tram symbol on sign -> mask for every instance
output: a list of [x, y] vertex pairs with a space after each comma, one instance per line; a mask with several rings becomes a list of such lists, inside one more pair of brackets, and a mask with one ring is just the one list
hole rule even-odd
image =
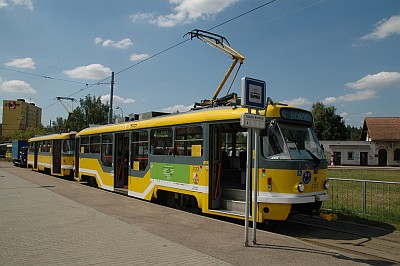
[[245, 77], [243, 78], [242, 79], [242, 97], [241, 106], [245, 108], [251, 108], [261, 110], [265, 109], [266, 103], [266, 85], [265, 81], [253, 79], [251, 78]]

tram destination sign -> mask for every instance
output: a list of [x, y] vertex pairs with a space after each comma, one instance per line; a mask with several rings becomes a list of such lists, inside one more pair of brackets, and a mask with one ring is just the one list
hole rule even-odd
[[313, 118], [311, 113], [307, 111], [294, 109], [283, 108], [280, 112], [282, 118], [288, 120], [295, 120], [307, 122], [311, 123], [313, 122]]
[[265, 81], [255, 79], [247, 77], [243, 77], [245, 78], [242, 78], [242, 97], [241, 106], [245, 108], [249, 108], [258, 109], [262, 110], [265, 109], [266, 103], [266, 85]]

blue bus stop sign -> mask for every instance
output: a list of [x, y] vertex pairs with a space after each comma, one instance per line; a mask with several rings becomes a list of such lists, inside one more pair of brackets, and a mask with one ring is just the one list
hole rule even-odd
[[266, 82], [264, 81], [259, 80], [246, 77], [242, 78], [242, 97], [241, 106], [245, 108], [264, 109], [265, 109], [266, 103]]

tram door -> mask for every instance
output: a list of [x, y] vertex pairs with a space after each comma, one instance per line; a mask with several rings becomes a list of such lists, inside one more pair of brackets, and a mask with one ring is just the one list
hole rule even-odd
[[221, 148], [222, 146], [222, 127], [219, 125], [210, 125], [210, 178], [209, 187], [210, 185], [209, 191], [210, 191], [209, 195], [210, 209], [218, 209], [220, 206], [220, 202], [221, 194], [220, 190], [221, 184], [222, 160]]
[[53, 148], [52, 152], [53, 162], [53, 173], [61, 174], [61, 156], [62, 140], [53, 140]]
[[80, 153], [79, 146], [80, 148], [79, 142], [80, 138], [76, 138], [75, 141], [75, 163], [74, 174], [75, 178], [78, 178], [79, 176], [79, 151]]
[[115, 135], [114, 168], [114, 188], [128, 188], [128, 181], [129, 159], [129, 133], [118, 133]]
[[39, 150], [38, 144], [39, 144], [38, 142], [34, 142], [34, 162], [33, 169], [37, 170], [38, 168], [38, 148]]

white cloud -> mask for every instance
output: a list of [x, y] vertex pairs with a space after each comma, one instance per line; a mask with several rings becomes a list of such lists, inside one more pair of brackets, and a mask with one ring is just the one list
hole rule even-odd
[[358, 92], [336, 97], [328, 97], [321, 101], [325, 104], [329, 104], [341, 102], [348, 102], [369, 100], [378, 98], [376, 89], [391, 88], [400, 88], [400, 72], [381, 72], [376, 74], [366, 76], [359, 80], [355, 82], [350, 82], [345, 84], [346, 87], [359, 90]]
[[343, 112], [339, 115], [345, 119], [348, 118], [349, 120], [349, 114], [347, 112]]
[[99, 44], [104, 41], [103, 40], [103, 39], [99, 37], [96, 37], [94, 40], [95, 44]]
[[375, 24], [375, 28], [373, 32], [366, 35], [361, 38], [363, 40], [378, 40], [383, 39], [391, 35], [396, 34], [400, 34], [400, 16], [393, 16], [388, 19], [384, 19]]
[[35, 69], [35, 63], [32, 58], [22, 58], [20, 59], [15, 59], [9, 62], [5, 63], [6, 66], [16, 67], [18, 68], [22, 68]]
[[26, 6], [28, 9], [33, 10], [33, 4], [32, 0], [0, 0], [0, 8], [3, 8], [9, 6], [11, 4], [15, 5]]
[[346, 87], [356, 89], [362, 90], [365, 89], [370, 89], [393, 88], [400, 88], [400, 72], [382, 72], [372, 75], [368, 75], [359, 80], [355, 82], [350, 82], [345, 84]]
[[120, 49], [123, 49], [133, 45], [132, 40], [131, 42], [130, 38], [125, 38], [117, 42], [109, 39], [107, 40], [103, 40], [102, 38], [98, 37], [97, 36], [94, 40], [95, 44], [100, 44], [104, 47], [112, 47]]
[[221, 12], [225, 9], [237, 2], [239, 0], [169, 0], [170, 4], [174, 6], [173, 8], [173, 13], [167, 15], [163, 15], [155, 17], [155, 15], [151, 13], [137, 13], [129, 17], [134, 22], [146, 20], [161, 27], [173, 27], [179, 24], [185, 24], [194, 22], [199, 18], [206, 19], [215, 15]]
[[66, 70], [62, 72], [71, 78], [83, 79], [94, 80], [102, 79], [107, 77], [111, 75], [111, 69], [103, 66], [104, 65], [98, 64], [89, 64], [91, 65], [78, 67], [77, 68], [70, 70]]
[[325, 104], [330, 104], [336, 102], [337, 100], [336, 98], [331, 96], [332, 97], [328, 97], [321, 101]]
[[7, 4], [6, 0], [0, 0], [0, 8], [3, 8], [8, 6], [8, 2]]
[[148, 21], [154, 19], [154, 14], [152, 13], [143, 13], [137, 12], [139, 13], [134, 14], [129, 17], [130, 18], [132, 22], [136, 23], [137, 22], [144, 21]]
[[148, 54], [137, 54], [135, 53], [130, 56], [130, 61], [141, 61], [146, 59], [150, 57], [150, 55]]
[[180, 105], [174, 105], [176, 106], [167, 107], [162, 109], [163, 112], [173, 113], [180, 112], [186, 112], [192, 109], [190, 108], [193, 108], [193, 105], [188, 106]]
[[307, 101], [305, 98], [301, 97], [298, 98], [290, 100], [286, 100], [281, 103], [283, 103], [287, 104], [291, 106], [300, 106], [308, 104], [311, 104], [311, 102]]
[[10, 81], [5, 81], [1, 83], [0, 84], [0, 92], [5, 93], [7, 93], [12, 94], [10, 93], [16, 94], [14, 93], [21, 94], [35, 94], [37, 93], [35, 89], [32, 88], [30, 84], [26, 83], [25, 81], [17, 80], [8, 80]]
[[337, 102], [347, 102], [360, 101], [374, 99], [378, 98], [378, 97], [375, 90], [363, 90], [355, 93], [343, 95], [344, 96], [334, 97], [328, 97], [321, 101], [325, 104], [331, 104]]
[[[134, 99], [128, 98], [123, 98], [116, 95], [114, 95], [113, 98], [113, 105], [122, 104], [127, 104], [134, 103], [135, 101]], [[110, 94], [106, 94], [108, 95], [102, 95], [100, 98], [101, 102], [104, 104], [106, 104], [110, 102]]]

